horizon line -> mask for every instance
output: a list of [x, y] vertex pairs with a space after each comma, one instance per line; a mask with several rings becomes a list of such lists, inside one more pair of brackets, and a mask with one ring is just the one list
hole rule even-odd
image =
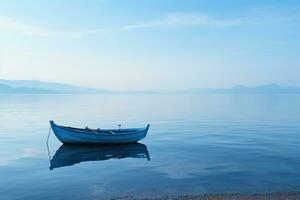
[[[275, 83], [268, 83], [253, 85], [250, 86], [245, 84], [236, 84], [229, 87], [191, 87], [183, 89], [132, 89], [116, 90], [112, 89], [95, 87], [78, 85], [77, 84], [61, 82], [51, 81], [46, 81], [35, 79], [0, 79], [0, 81], [17, 82], [23, 82], [21, 81], [28, 82], [38, 82], [46, 84], [55, 84], [67, 86], [77, 87], [83, 89], [99, 90], [103, 90], [102, 92], [106, 91], [108, 93], [174, 93], [187, 92], [191, 92], [194, 90], [225, 90], [236, 89], [240, 87], [249, 88], [255, 88], [265, 86], [285, 87], [288, 88], [300, 89], [300, 86], [292, 85], [286, 85]], [[39, 87], [24, 87], [26, 88], [39, 89]], [[0, 83], [0, 85], [6, 85], [8, 84], [2, 83]], [[14, 88], [21, 88], [19, 87], [11, 87]]]

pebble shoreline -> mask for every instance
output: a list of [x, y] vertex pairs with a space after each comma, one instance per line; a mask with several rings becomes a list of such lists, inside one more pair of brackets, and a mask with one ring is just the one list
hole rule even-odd
[[229, 194], [231, 193], [225, 194], [214, 194], [194, 195], [174, 196], [166, 196], [155, 198], [137, 198], [131, 197], [113, 198], [110, 200], [300, 200], [300, 192], [283, 192], [279, 193], [261, 194]]

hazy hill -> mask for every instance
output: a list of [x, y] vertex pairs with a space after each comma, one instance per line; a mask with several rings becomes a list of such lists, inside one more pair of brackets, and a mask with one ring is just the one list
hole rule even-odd
[[125, 91], [113, 92], [108, 90], [76, 86], [75, 85], [50, 82], [46, 82], [31, 80], [0, 80], [0, 94], [63, 94], [95, 94], [102, 93], [131, 94], [151, 94], [174, 93], [201, 94], [203, 93], [206, 94], [214, 93], [219, 94], [277, 94], [300, 94], [300, 87], [296, 87], [282, 86], [274, 84], [269, 84], [251, 87], [240, 85], [235, 86], [231, 88], [218, 88], [214, 89], [200, 88], [191, 89], [183, 91], [171, 92], [149, 91], [145, 90], [137, 91]]
[[240, 85], [235, 86], [231, 88], [208, 89], [200, 89], [202, 88], [191, 89], [183, 92], [186, 93], [220, 93], [239, 94], [263, 94], [282, 93], [291, 94], [295, 94], [300, 93], [300, 88], [296, 87], [282, 86], [274, 84], [265, 84], [267, 85], [263, 85], [252, 87], [251, 87]]
[[53, 94], [57, 93], [55, 91], [40, 89], [25, 87], [18, 87], [16, 88], [8, 86], [9, 85], [0, 84], [0, 95], [1, 93], [4, 94]]
[[28, 94], [35, 93], [46, 93], [51, 94], [49, 93], [66, 94], [79, 93], [79, 94], [100, 93], [109, 93], [110, 91], [103, 89], [98, 89], [83, 87], [67, 84], [56, 83], [50, 82], [46, 82], [31, 80], [1, 80], [0, 78], [0, 93], [30, 93]]

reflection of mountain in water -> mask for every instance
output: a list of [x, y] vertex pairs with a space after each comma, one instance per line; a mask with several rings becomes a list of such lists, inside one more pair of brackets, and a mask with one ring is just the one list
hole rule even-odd
[[97, 161], [113, 159], [132, 158], [146, 158], [150, 161], [150, 157], [146, 145], [139, 143], [134, 143], [132, 144], [113, 145], [91, 146], [67, 145], [63, 145], [58, 149], [53, 157], [50, 161], [50, 170], [61, 167], [70, 166], [81, 162], [92, 161]]

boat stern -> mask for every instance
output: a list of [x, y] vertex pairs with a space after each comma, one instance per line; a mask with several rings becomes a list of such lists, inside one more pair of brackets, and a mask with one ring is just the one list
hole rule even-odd
[[54, 134], [57, 138], [59, 140], [63, 143], [65, 143], [64, 137], [62, 137], [61, 131], [58, 126], [57, 126], [53, 120], [50, 120], [49, 122], [52, 130]]
[[53, 132], [56, 126], [55, 122], [52, 120], [49, 121], [52, 131], [53, 129]]
[[144, 135], [145, 138], [147, 136], [149, 128], [150, 128], [150, 124], [148, 124], [144, 130], [145, 134]]
[[53, 125], [55, 125], [54, 121], [52, 120], [51, 120], [49, 122], [52, 128]]
[[147, 133], [150, 127], [150, 124], [149, 123], [146, 127]]

